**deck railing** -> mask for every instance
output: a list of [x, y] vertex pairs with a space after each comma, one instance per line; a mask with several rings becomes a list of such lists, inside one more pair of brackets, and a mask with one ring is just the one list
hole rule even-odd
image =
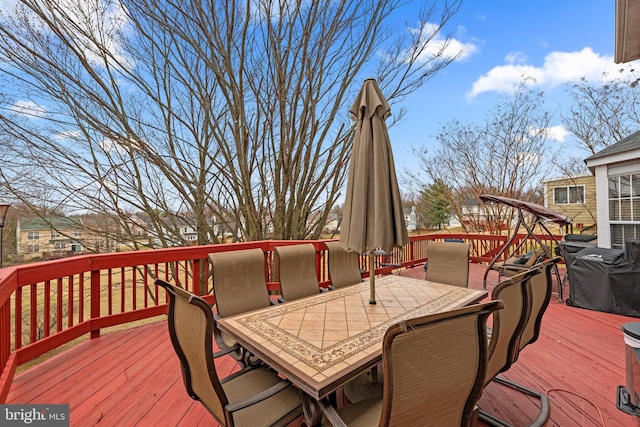
[[[153, 285], [154, 278], [160, 278], [174, 282], [214, 304], [208, 257], [209, 253], [259, 248], [265, 253], [267, 286], [270, 292], [279, 292], [279, 285], [276, 275], [274, 251], [277, 246], [310, 242], [269, 240], [265, 241], [78, 256], [71, 258], [48, 261], [0, 269], [0, 403], [5, 403], [17, 366], [84, 335], [89, 334], [90, 338], [98, 338], [102, 329], [153, 317], [166, 313], [166, 295]], [[403, 267], [411, 267], [427, 261], [427, 243], [432, 240], [461, 239], [471, 244], [471, 262], [489, 262], [507, 241], [506, 236], [475, 234], [429, 234], [410, 237], [410, 245], [396, 249], [395, 260], [401, 260]], [[329, 284], [326, 249], [323, 241], [313, 241], [317, 254], [316, 262], [319, 282], [324, 288]], [[362, 256], [360, 261], [362, 270], [369, 272], [368, 256]], [[520, 247], [520, 252], [526, 252], [536, 244], [533, 240]], [[380, 267], [376, 271], [383, 275], [391, 270]], [[514, 240], [513, 245], [518, 245], [523, 235]], [[538, 236], [543, 240], [550, 240], [549, 236]], [[383, 260], [379, 259], [376, 266], [381, 266]]]

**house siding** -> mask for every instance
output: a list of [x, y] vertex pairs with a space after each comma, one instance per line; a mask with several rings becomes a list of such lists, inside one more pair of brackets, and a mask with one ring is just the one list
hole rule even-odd
[[[580, 228], [592, 225], [597, 222], [597, 215], [596, 180], [594, 176], [589, 175], [572, 178], [562, 178], [550, 180], [544, 182], [544, 205], [552, 210], [571, 217], [574, 228]], [[559, 187], [566, 187], [570, 186], [584, 186], [584, 192], [585, 198], [584, 203], [579, 204], [575, 203], [569, 204], [554, 204], [554, 188]]]

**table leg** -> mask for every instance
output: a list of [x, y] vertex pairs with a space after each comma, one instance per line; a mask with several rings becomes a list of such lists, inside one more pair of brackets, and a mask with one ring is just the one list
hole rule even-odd
[[322, 418], [322, 411], [318, 401], [307, 394], [301, 391], [302, 405], [305, 421], [309, 427], [321, 426]]

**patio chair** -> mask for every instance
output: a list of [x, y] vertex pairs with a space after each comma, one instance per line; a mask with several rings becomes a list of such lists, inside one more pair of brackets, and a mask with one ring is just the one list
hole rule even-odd
[[498, 272], [499, 280], [503, 277], [510, 277], [527, 270], [539, 264], [548, 258], [547, 253], [548, 249], [540, 248], [529, 250], [526, 254], [512, 257], [504, 261], [504, 263], [498, 264], [494, 264], [491, 268]]
[[390, 253], [383, 250], [379, 250], [375, 251], [375, 255], [380, 256], [381, 260], [380, 266], [383, 268], [388, 270], [388, 272], [393, 272], [393, 270], [397, 270], [399, 275], [401, 275], [401, 270], [399, 270], [403, 267], [402, 260], [402, 254], [401, 250], [394, 249]]
[[[486, 387], [500, 373], [508, 370], [518, 357], [520, 346], [520, 341], [531, 314], [531, 298], [529, 290], [531, 278], [539, 274], [540, 270], [532, 268], [504, 280], [496, 285], [491, 294], [491, 300], [503, 300], [505, 309], [493, 313], [493, 324], [488, 337], [489, 355], [484, 383]], [[491, 425], [507, 425], [493, 415], [481, 410], [479, 416], [480, 420]]]
[[302, 414], [299, 392], [290, 382], [279, 377], [277, 373], [263, 366], [257, 367], [247, 367], [220, 380], [213, 359], [230, 353], [232, 348], [213, 354], [212, 339], [215, 323], [210, 307], [204, 300], [186, 291], [157, 278], [155, 284], [164, 288], [169, 294], [168, 324], [171, 341], [180, 361], [183, 380], [188, 395], [193, 399], [201, 402], [222, 426], [286, 426]]
[[[213, 314], [215, 318], [226, 317], [266, 307], [272, 304], [267, 291], [265, 275], [265, 258], [262, 249], [250, 249], [237, 251], [210, 253], [209, 257], [212, 267], [214, 295], [216, 300], [217, 314]], [[222, 349], [234, 346], [236, 341], [221, 332], [217, 327], [214, 332], [216, 344]], [[242, 367], [258, 361], [242, 348], [232, 355]]]
[[504, 306], [500, 300], [462, 308], [413, 319], [405, 320], [390, 327], [385, 334], [382, 348], [384, 384], [383, 395], [335, 409], [327, 398], [321, 401], [321, 408], [328, 422], [335, 426], [469, 426], [474, 425], [477, 418], [476, 402], [480, 398], [486, 368], [487, 344], [485, 327], [488, 316]]
[[470, 246], [468, 243], [446, 242], [432, 241], [427, 245], [428, 259], [428, 265], [426, 269], [425, 280], [450, 285], [462, 287], [468, 287]]
[[[518, 352], [522, 351], [528, 345], [534, 342], [538, 339], [541, 326], [542, 318], [549, 304], [552, 293], [552, 270], [561, 259], [559, 256], [555, 258], [544, 262], [536, 267], [542, 273], [532, 276], [527, 282], [527, 291], [531, 307], [529, 316], [527, 318], [523, 331], [519, 340]], [[534, 420], [531, 426], [543, 426], [548, 418], [550, 413], [549, 399], [547, 395], [514, 382], [498, 376], [493, 379], [493, 382], [507, 386], [537, 399], [540, 401], [540, 409], [538, 417]], [[487, 423], [494, 426], [509, 426], [504, 421], [491, 414], [484, 413], [480, 417]]]
[[316, 270], [316, 251], [314, 245], [310, 243], [308, 244], [303, 244], [275, 247], [275, 253], [277, 258], [278, 274], [282, 295], [279, 302], [289, 301], [319, 293], [320, 291]]
[[358, 283], [362, 281], [362, 275], [359, 264], [359, 254], [354, 251], [348, 252], [336, 241], [324, 242], [328, 250], [328, 267], [331, 284], [329, 289], [336, 289], [341, 287]]

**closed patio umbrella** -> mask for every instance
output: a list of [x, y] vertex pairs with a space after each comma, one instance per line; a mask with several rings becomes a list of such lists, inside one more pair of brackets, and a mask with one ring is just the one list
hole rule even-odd
[[375, 305], [375, 274], [374, 251], [378, 248], [390, 253], [395, 246], [403, 246], [408, 243], [408, 237], [388, 132], [386, 126], [385, 119], [390, 116], [390, 108], [375, 79], [367, 79], [349, 111], [356, 122], [356, 129], [354, 138], [340, 233], [340, 243], [348, 251], [369, 252], [370, 278], [371, 289], [370, 294], [370, 303]]

